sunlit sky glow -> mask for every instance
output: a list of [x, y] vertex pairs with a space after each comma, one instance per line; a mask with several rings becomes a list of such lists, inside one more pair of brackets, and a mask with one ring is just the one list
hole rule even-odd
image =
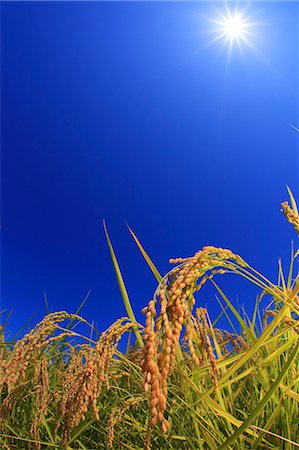
[[248, 5], [245, 7], [237, 6], [232, 6], [226, 3], [226, 8], [223, 10], [216, 10], [214, 17], [208, 17], [207, 19], [211, 26], [210, 31], [213, 36], [211, 40], [209, 40], [208, 45], [217, 42], [221, 43], [221, 48], [226, 47], [229, 55], [230, 56], [234, 47], [237, 47], [242, 55], [245, 47], [250, 48], [254, 53], [259, 54], [258, 50], [255, 44], [256, 32], [260, 24], [254, 19], [254, 15], [249, 13], [248, 9]]
[[[8, 310], [0, 318], [4, 321], [11, 310], [8, 326], [12, 337], [21, 330], [27, 333], [28, 325], [22, 328], [30, 316], [36, 312], [30, 326], [35, 325], [45, 314], [45, 291], [50, 310], [75, 312], [91, 288], [91, 294], [80, 313], [101, 331], [126, 314], [101, 223], [105, 218], [137, 320], [144, 323], [141, 311], [156, 290], [157, 284], [126, 227], [126, 222], [133, 229], [163, 276], [174, 267], [168, 263], [169, 258], [190, 256], [208, 244], [229, 248], [274, 282], [277, 278], [277, 257], [281, 258], [284, 268], [288, 267], [291, 241], [297, 237], [280, 212], [280, 202], [287, 199], [286, 183], [298, 200], [298, 153], [299, 133], [288, 124], [298, 127], [298, 47], [299, 5], [291, 2], [229, 2], [231, 15], [240, 14], [242, 19], [242, 37], [231, 39], [223, 30], [228, 13], [224, 0], [216, 2], [110, 2], [1, 2], [2, 112], [3, 117], [1, 163], [1, 310]], [[229, 275], [217, 279], [226, 295], [240, 311], [243, 304], [253, 312], [257, 292], [246, 280]], [[208, 307], [212, 321], [222, 312], [213, 284], [206, 283], [198, 296], [197, 306]], [[222, 315], [219, 326], [225, 328], [229, 326]]]
[[243, 17], [238, 13], [233, 14], [235, 15], [230, 15], [224, 20], [222, 30], [223, 30], [223, 34], [230, 38], [232, 40], [236, 39], [237, 40], [240, 38], [244, 38], [244, 34], [246, 33], [246, 22]]

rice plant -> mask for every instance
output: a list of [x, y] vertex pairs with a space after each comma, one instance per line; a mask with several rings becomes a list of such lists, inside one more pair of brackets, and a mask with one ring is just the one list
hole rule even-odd
[[[0, 330], [0, 447], [4, 449], [144, 449], [213, 450], [236, 449], [293, 449], [299, 447], [299, 338], [299, 280], [294, 271], [299, 251], [293, 251], [287, 277], [280, 262], [278, 283], [273, 283], [252, 267], [238, 255], [227, 249], [206, 246], [191, 257], [170, 259], [174, 266], [163, 278], [132, 230], [131, 234], [157, 281], [157, 288], [148, 304], [142, 310], [145, 317], [144, 325], [137, 323], [114, 250], [105, 225], [107, 242], [128, 317], [119, 319], [103, 332], [99, 332], [78, 313], [70, 314], [64, 311], [49, 314], [23, 337], [9, 341], [5, 340], [7, 324]], [[261, 290], [252, 317], [239, 312], [220, 287], [222, 277], [229, 273], [237, 274]], [[217, 328], [217, 320], [212, 321], [206, 308], [200, 305], [200, 291], [205, 283], [212, 283], [223, 307], [222, 314], [228, 318], [229, 329]], [[290, 201], [282, 203], [282, 211], [299, 235], [299, 217], [295, 199], [289, 189]], [[259, 303], [264, 297], [269, 299], [267, 308], [262, 312]], [[117, 346], [122, 339], [127, 339], [126, 351], [120, 351]], [[241, 332], [235, 331], [233, 321], [238, 322]], [[79, 332], [77, 324], [86, 329]]]

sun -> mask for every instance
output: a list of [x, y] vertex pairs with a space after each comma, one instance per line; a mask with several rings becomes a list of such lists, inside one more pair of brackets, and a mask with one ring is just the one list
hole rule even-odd
[[230, 55], [234, 47], [238, 47], [242, 54], [242, 47], [249, 47], [255, 51], [255, 47], [253, 43], [253, 39], [255, 35], [254, 31], [257, 25], [256, 21], [253, 20], [253, 15], [248, 15], [248, 7], [240, 8], [238, 5], [233, 8], [228, 5], [227, 2], [226, 7], [223, 11], [216, 10], [216, 15], [205, 19], [211, 24], [210, 31], [215, 37], [208, 43], [211, 44], [217, 41], [222, 42], [222, 46], [227, 46]]
[[240, 46], [241, 42], [248, 42], [249, 36], [251, 33], [250, 28], [252, 27], [252, 23], [250, 22], [249, 17], [246, 17], [244, 12], [238, 10], [232, 11], [229, 9], [227, 9], [226, 14], [221, 16], [218, 20], [216, 19], [215, 21], [218, 26], [216, 31], [217, 31], [219, 38], [223, 38], [231, 45], [235, 42]]
[[223, 24], [223, 33], [231, 40], [242, 38], [243, 38], [244, 34], [246, 31], [246, 23], [245, 21], [240, 14], [236, 14], [231, 17], [226, 18], [226, 19]]

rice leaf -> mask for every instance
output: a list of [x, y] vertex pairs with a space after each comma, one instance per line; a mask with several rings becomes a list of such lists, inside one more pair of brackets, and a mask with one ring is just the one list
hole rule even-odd
[[162, 277], [156, 267], [147, 253], [138, 239], [136, 235], [129, 226], [128, 224], [127, 226], [131, 234], [141, 253], [146, 261], [148, 265], [152, 271], [155, 277], [159, 284], [162, 280]]
[[[107, 242], [114, 268], [117, 280], [126, 311], [127, 311], [128, 316], [131, 321], [137, 323], [129, 298], [121, 272], [114, 250], [109, 236], [105, 221], [103, 221], [104, 230]], [[144, 346], [141, 335], [137, 327], [133, 326], [134, 331], [135, 335], [140, 347]]]
[[298, 210], [296, 202], [291, 190], [288, 186], [287, 187], [286, 185], [287, 189], [289, 195], [292, 208], [296, 215], [298, 215]]
[[227, 449], [230, 445], [234, 444], [240, 435], [244, 433], [244, 431], [248, 431], [247, 429], [261, 412], [273, 395], [289, 369], [291, 365], [294, 361], [298, 353], [299, 347], [299, 342], [298, 342], [290, 356], [288, 360], [284, 365], [279, 375], [265, 396], [262, 400], [256, 407], [249, 416], [244, 422], [226, 442], [219, 447], [219, 450], [223, 450]]

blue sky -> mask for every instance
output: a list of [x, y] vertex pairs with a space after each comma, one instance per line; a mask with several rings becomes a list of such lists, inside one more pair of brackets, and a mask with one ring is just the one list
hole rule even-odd
[[[254, 23], [252, 41], [256, 51], [243, 44], [240, 51], [235, 45], [228, 59], [228, 47], [221, 39], [207, 46], [216, 35], [211, 30], [215, 26], [203, 19], [225, 10], [223, 2], [89, 2], [1, 2], [2, 42], [1, 261], [1, 309], [14, 310], [9, 329], [16, 330], [36, 311], [34, 323], [42, 317], [45, 311], [43, 296], [46, 292], [51, 309], [75, 311], [88, 291], [93, 290], [81, 314], [102, 329], [125, 314], [101, 225], [105, 218], [121, 267], [136, 315], [150, 299], [156, 284], [127, 231], [126, 222], [131, 226], [163, 275], [171, 268], [168, 258], [191, 255], [206, 244], [230, 248], [271, 279], [276, 280], [278, 256], [288, 265], [291, 242], [297, 238], [280, 211], [280, 202], [287, 199], [286, 184], [298, 195], [298, 135], [288, 124], [298, 125], [298, 49], [299, 5], [291, 2], [251, 2], [246, 11]], [[217, 280], [233, 301], [252, 309], [256, 293], [246, 282], [227, 277]], [[220, 312], [212, 290], [206, 289], [198, 299], [198, 304], [207, 305], [213, 318]]]

